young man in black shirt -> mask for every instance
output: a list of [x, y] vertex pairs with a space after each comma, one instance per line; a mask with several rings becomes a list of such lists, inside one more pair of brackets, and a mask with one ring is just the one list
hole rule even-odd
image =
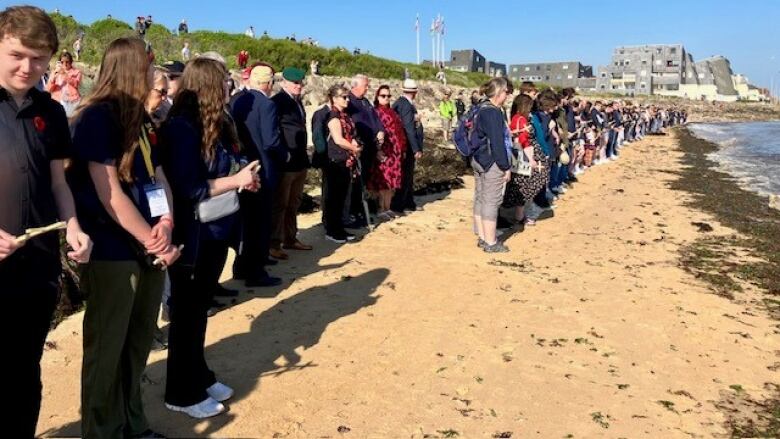
[[57, 300], [58, 281], [61, 270], [58, 233], [48, 233], [25, 241], [17, 239], [26, 229], [46, 226], [61, 220], [66, 222], [66, 241], [70, 247], [69, 258], [80, 263], [87, 262], [91, 251], [91, 240], [82, 230], [76, 218], [72, 194], [65, 181], [64, 160], [69, 156], [70, 136], [64, 109], [47, 94], [34, 88], [44, 73], [53, 54], [58, 50], [58, 40], [55, 25], [43, 11], [34, 7], [8, 7], [0, 15], [0, 283], [0, 299], [10, 312], [0, 320], [0, 333], [5, 349], [13, 355], [5, 363], [7, 378], [5, 391], [13, 397], [14, 403], [6, 406], [5, 419], [13, 420], [3, 425], [6, 437], [25, 438], [34, 436], [41, 400], [40, 362], [43, 346]]

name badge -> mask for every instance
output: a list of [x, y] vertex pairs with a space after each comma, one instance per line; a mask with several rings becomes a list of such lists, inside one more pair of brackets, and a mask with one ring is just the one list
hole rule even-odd
[[144, 186], [144, 191], [149, 204], [150, 213], [153, 218], [161, 216], [170, 213], [168, 202], [165, 190], [159, 184], [149, 184]]

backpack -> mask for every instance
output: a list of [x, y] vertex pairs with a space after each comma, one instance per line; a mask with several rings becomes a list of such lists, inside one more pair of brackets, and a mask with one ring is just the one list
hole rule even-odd
[[313, 168], [324, 168], [328, 161], [327, 152], [329, 135], [327, 126], [328, 116], [331, 110], [327, 107], [323, 107], [315, 112], [311, 120], [313, 142], [315, 146], [311, 162]]
[[461, 122], [458, 126], [453, 135], [453, 140], [457, 150], [461, 155], [467, 158], [472, 156], [483, 146], [475, 132], [476, 132], [477, 117], [484, 104], [472, 105]]

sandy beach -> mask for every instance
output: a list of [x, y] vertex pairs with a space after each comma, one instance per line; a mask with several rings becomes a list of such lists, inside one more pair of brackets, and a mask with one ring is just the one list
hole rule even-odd
[[[341, 246], [324, 241], [318, 213], [301, 216], [302, 241], [315, 245], [314, 252], [299, 252], [272, 269], [285, 280], [280, 288], [242, 291], [235, 304], [209, 319], [206, 356], [219, 379], [237, 390], [226, 414], [200, 422], [164, 409], [165, 351], [152, 353], [144, 383], [146, 409], [152, 428], [171, 437], [398, 438], [730, 437], [729, 425], [735, 417], [751, 418], [751, 406], [740, 401], [771, 399], [780, 366], [780, 341], [776, 323], [761, 305], [762, 292], [746, 281], [736, 301], [714, 294], [709, 283], [685, 270], [680, 261], [682, 248], [703, 236], [726, 238], [738, 233], [688, 205], [690, 194], [669, 187], [683, 166], [676, 135], [649, 138], [623, 148], [620, 161], [596, 167], [583, 174], [576, 188], [559, 201], [555, 216], [506, 239], [512, 253], [489, 256], [478, 249], [471, 228], [472, 178], [465, 177], [466, 188], [425, 198], [424, 210], [380, 226], [357, 243]], [[42, 362], [44, 390], [38, 434], [46, 437], [79, 436], [82, 312], [67, 318], [50, 333]], [[239, 288], [226, 271], [226, 287]], [[746, 257], [738, 248], [733, 257]]]

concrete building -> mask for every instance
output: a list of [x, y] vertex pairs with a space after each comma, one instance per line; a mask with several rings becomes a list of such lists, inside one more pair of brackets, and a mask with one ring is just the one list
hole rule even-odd
[[489, 76], [494, 77], [507, 77], [507, 69], [506, 64], [494, 62], [489, 60], [486, 64], [485, 71]]
[[527, 81], [540, 82], [553, 86], [562, 87], [578, 87], [580, 78], [588, 78], [593, 76], [593, 68], [576, 61], [569, 62], [553, 62], [539, 63], [513, 64], [509, 66], [509, 78], [514, 81], [519, 82]]
[[451, 51], [450, 60], [447, 67], [452, 70], [464, 72], [474, 72], [487, 73], [486, 67], [488, 67], [487, 59], [475, 49], [469, 49], [465, 50], [455, 50]]
[[614, 48], [610, 65], [598, 67], [596, 91], [629, 95], [645, 95], [650, 94], [685, 97], [695, 99], [726, 101], [735, 101], [739, 99], [753, 100], [757, 98], [757, 93], [744, 77], [736, 77], [731, 68], [729, 60], [722, 56], [715, 56], [697, 62], [682, 44], [662, 45], [623, 46]]

